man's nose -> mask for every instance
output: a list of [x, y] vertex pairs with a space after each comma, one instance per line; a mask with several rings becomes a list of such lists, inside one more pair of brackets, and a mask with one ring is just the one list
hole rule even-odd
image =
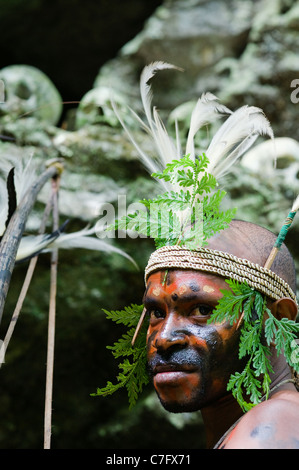
[[179, 317], [174, 313], [169, 313], [165, 319], [161, 328], [156, 336], [155, 340], [154, 345], [157, 350], [166, 350], [169, 348], [176, 347], [180, 348], [185, 346], [188, 342], [188, 333], [186, 329], [183, 324], [184, 319]]

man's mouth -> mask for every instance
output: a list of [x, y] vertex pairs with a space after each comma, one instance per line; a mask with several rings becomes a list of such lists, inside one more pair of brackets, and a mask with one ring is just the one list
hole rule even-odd
[[186, 364], [174, 364], [171, 363], [167, 364], [158, 364], [154, 367], [153, 371], [153, 375], [160, 374], [158, 373], [177, 372], [183, 372], [187, 373], [190, 372], [194, 372], [196, 368], [194, 365]]
[[156, 365], [153, 370], [153, 374], [154, 382], [159, 385], [166, 384], [171, 384], [175, 385], [177, 381], [188, 378], [192, 373], [196, 372], [197, 368], [193, 365], [185, 364], [163, 364], [159, 365]]

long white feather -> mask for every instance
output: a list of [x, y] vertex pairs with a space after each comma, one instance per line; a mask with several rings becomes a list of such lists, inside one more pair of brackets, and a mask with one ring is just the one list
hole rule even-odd
[[137, 268], [136, 262], [127, 253], [111, 244], [98, 238], [89, 236], [88, 232], [83, 231], [79, 231], [68, 234], [61, 234], [55, 238], [50, 235], [30, 235], [22, 237], [16, 258], [17, 262], [23, 261], [36, 255], [42, 252], [50, 252], [57, 248], [60, 249], [73, 249], [78, 248], [104, 252], [107, 253], [116, 253], [126, 258]]
[[77, 248], [99, 251], [106, 253], [115, 253], [121, 255], [127, 259], [138, 269], [137, 265], [133, 258], [124, 251], [113, 245], [107, 241], [94, 237], [86, 235], [80, 234], [80, 232], [76, 232], [78, 233], [63, 234], [52, 243], [48, 245], [46, 251], [51, 251], [55, 248], [62, 249], [72, 249]]
[[141, 98], [147, 122], [148, 131], [154, 141], [156, 149], [160, 158], [160, 171], [165, 168], [165, 165], [171, 161], [176, 153], [176, 147], [172, 139], [168, 134], [163, 124], [155, 107], [152, 110], [152, 101], [153, 95], [151, 86], [149, 83], [150, 79], [159, 71], [169, 69], [183, 70], [174, 65], [161, 61], [157, 61], [145, 67], [144, 68], [141, 74], [140, 81], [140, 90]]
[[153, 109], [153, 114], [155, 126], [155, 137], [157, 144], [159, 148], [162, 160], [162, 166], [161, 171], [165, 168], [166, 164], [171, 162], [176, 154], [177, 150], [176, 146], [173, 140], [169, 136], [163, 122], [160, 117], [158, 113], [156, 108]]
[[[148, 122], [144, 123], [132, 110], [133, 115], [142, 128], [149, 134], [158, 153], [159, 159], [146, 155], [134, 139], [119, 115], [118, 117], [129, 137], [135, 146], [144, 165], [150, 173], [163, 170], [166, 164], [172, 160], [189, 154], [191, 158], [195, 159], [195, 145], [194, 141], [196, 134], [204, 125], [211, 124], [224, 115], [230, 115], [218, 130], [212, 139], [205, 153], [210, 162], [206, 171], [213, 174], [217, 180], [228, 173], [234, 164], [253, 144], [259, 135], [267, 135], [274, 138], [270, 124], [261, 109], [253, 106], [243, 106], [234, 112], [218, 102], [217, 96], [209, 92], [203, 94], [198, 100], [191, 115], [185, 151], [183, 154], [176, 122], [176, 142], [169, 136], [156, 108], [152, 107], [153, 93], [149, 81], [159, 71], [165, 69], [179, 69], [175, 66], [166, 62], [157, 61], [145, 67], [141, 73], [140, 82], [140, 92], [145, 115]], [[157, 182], [162, 185], [164, 190], [176, 189], [176, 182], [166, 184], [162, 179]]]
[[187, 140], [186, 149], [186, 155], [190, 155], [190, 156], [194, 161], [195, 155], [194, 142], [194, 138], [199, 129], [208, 124], [210, 124], [223, 115], [233, 113], [227, 107], [217, 102], [217, 98], [213, 93], [208, 92], [203, 94], [198, 100], [195, 106], [191, 115], [190, 124]]
[[273, 132], [269, 122], [260, 108], [245, 105], [234, 112], [218, 130], [212, 140], [206, 152], [210, 162], [207, 169], [208, 172], [213, 174], [217, 179], [225, 175], [236, 161], [254, 142], [259, 135], [267, 135], [273, 139]]
[[140, 79], [140, 90], [141, 98], [143, 105], [146, 117], [150, 127], [152, 123], [152, 108], [151, 110], [153, 94], [151, 87], [148, 82], [155, 75], [157, 71], [168, 69], [182, 70], [175, 66], [176, 65], [171, 64], [161, 61], [156, 61], [144, 67], [143, 71], [142, 71]]
[[[112, 100], [112, 106], [115, 113], [119, 121], [126, 133], [128, 137], [136, 149], [143, 164], [147, 170], [150, 174], [161, 171], [161, 167], [160, 162], [155, 160], [150, 156], [149, 156], [144, 152], [135, 139], [123, 120], [118, 111], [116, 104]], [[164, 184], [162, 180], [159, 180], [166, 191], [169, 187]]]

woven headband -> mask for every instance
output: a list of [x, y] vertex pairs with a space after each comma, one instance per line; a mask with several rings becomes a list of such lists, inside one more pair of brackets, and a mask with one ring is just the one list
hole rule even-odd
[[211, 273], [235, 280], [239, 282], [245, 282], [252, 288], [257, 290], [272, 299], [277, 300], [284, 297], [288, 297], [292, 299], [296, 302], [296, 296], [289, 284], [271, 270], [262, 267], [245, 259], [242, 259], [228, 253], [223, 252], [206, 248], [202, 248], [192, 251], [179, 246], [164, 246], [153, 252], [149, 259], [145, 272], [145, 281], [147, 281], [149, 275], [156, 271], [166, 269], [176, 268], [181, 269], [189, 269]]

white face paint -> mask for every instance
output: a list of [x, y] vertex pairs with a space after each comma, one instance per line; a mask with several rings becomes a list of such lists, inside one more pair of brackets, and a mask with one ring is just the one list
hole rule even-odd
[[208, 285], [204, 285], [203, 287], [203, 291], [209, 293], [211, 293], [215, 291], [215, 290], [212, 286]]

